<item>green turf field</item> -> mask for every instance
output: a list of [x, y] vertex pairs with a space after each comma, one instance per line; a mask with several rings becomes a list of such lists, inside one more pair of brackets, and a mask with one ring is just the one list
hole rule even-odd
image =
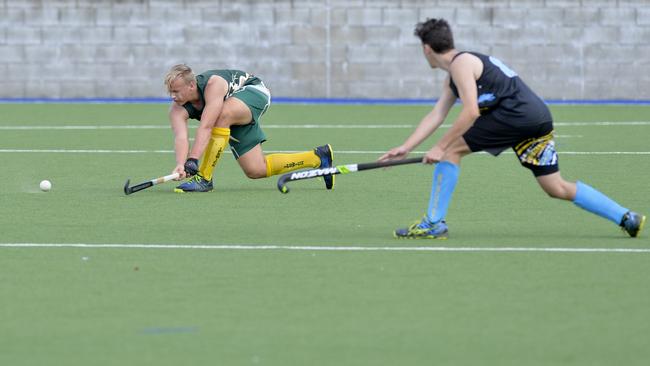
[[[288, 195], [278, 193], [275, 178], [249, 180], [228, 153], [218, 165], [215, 191], [207, 194], [174, 194], [171, 182], [126, 197], [121, 190], [127, 177], [136, 183], [169, 173], [175, 164], [165, 105], [0, 104], [0, 168], [4, 177], [0, 191], [0, 365], [440, 365], [645, 365], [650, 357], [650, 230], [637, 239], [628, 238], [612, 223], [576, 208], [574, 204], [548, 199], [511, 152], [495, 158], [482, 154], [466, 157], [448, 217], [449, 241], [402, 241], [392, 238], [392, 230], [419, 219], [427, 206], [432, 166], [413, 165], [338, 176], [335, 191], [326, 191], [321, 180], [293, 182]], [[553, 106], [561, 170], [566, 179], [585, 181], [633, 210], [650, 214], [650, 106], [582, 106]], [[269, 140], [263, 145], [266, 152], [301, 151], [327, 143], [333, 144], [336, 164], [373, 161], [389, 148], [399, 145], [430, 107], [402, 106], [274, 105], [262, 121]], [[44, 194], [37, 186], [42, 179], [52, 180], [53, 190]]]

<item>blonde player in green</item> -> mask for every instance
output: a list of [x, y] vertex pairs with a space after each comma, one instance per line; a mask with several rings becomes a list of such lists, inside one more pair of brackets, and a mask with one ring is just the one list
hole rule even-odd
[[[266, 137], [260, 126], [260, 119], [269, 107], [271, 99], [269, 91], [258, 77], [240, 70], [208, 70], [196, 76], [188, 65], [180, 64], [172, 67], [165, 77], [165, 83], [173, 101], [169, 111], [169, 116], [174, 136], [174, 143], [176, 158], [176, 166], [172, 172], [181, 174], [179, 179], [191, 178], [174, 189], [178, 192], [208, 192], [213, 190], [213, 172], [228, 143], [235, 158], [248, 178], [254, 179], [263, 178], [303, 168], [332, 167], [333, 153], [330, 144], [317, 147], [313, 150], [297, 153], [264, 155], [261, 146]], [[193, 144], [190, 149], [188, 130], [188, 122], [190, 118], [200, 121]], [[332, 190], [334, 183], [334, 176], [324, 177], [326, 188]]]

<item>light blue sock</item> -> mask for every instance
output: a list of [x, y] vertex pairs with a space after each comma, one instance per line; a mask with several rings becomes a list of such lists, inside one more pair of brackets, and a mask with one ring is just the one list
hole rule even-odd
[[608, 219], [618, 225], [620, 224], [625, 213], [629, 211], [628, 209], [623, 207], [605, 195], [590, 186], [578, 181], [576, 183], [577, 188], [574, 200], [574, 204], [586, 210], [602, 217]]
[[436, 165], [433, 174], [433, 181], [431, 191], [429, 204], [427, 212], [427, 217], [430, 222], [434, 223], [444, 219], [446, 215], [449, 204], [459, 176], [459, 166], [447, 161], [442, 161]]

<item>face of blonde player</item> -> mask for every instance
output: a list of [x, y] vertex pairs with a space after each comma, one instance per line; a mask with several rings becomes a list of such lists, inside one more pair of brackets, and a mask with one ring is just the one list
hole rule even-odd
[[169, 92], [173, 102], [181, 106], [188, 102], [192, 102], [195, 98], [196, 90], [196, 85], [194, 82], [186, 83], [182, 78], [176, 78], [170, 83]]

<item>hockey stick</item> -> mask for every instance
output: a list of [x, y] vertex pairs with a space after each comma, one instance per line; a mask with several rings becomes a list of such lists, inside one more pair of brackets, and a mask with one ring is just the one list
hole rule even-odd
[[300, 171], [284, 174], [278, 179], [277, 186], [280, 191], [285, 194], [289, 192], [288, 182], [292, 181], [308, 179], [319, 177], [326, 175], [345, 174], [360, 171], [399, 165], [419, 163], [423, 161], [423, 157], [416, 157], [407, 159], [378, 162], [342, 165], [326, 168], [319, 169], [321, 168]]
[[171, 180], [176, 179], [180, 176], [179, 173], [175, 173], [150, 180], [133, 186], [129, 188], [130, 179], [126, 181], [124, 187], [124, 191], [125, 195], [130, 195], [130, 194], [138, 191], [143, 190], [158, 184], [167, 182]]

